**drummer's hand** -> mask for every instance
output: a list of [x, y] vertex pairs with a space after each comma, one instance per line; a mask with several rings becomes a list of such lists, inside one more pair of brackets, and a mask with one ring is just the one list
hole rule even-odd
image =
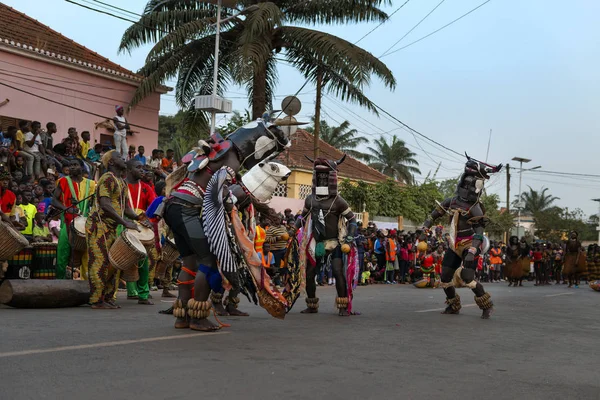
[[132, 221], [126, 220], [124, 226], [128, 229], [130, 229], [135, 230], [139, 232], [140, 231], [139, 227], [136, 223]]
[[150, 220], [148, 219], [144, 219], [146, 220], [139, 220], [138, 222], [143, 226], [149, 229], [153, 229], [153, 226]]
[[69, 207], [67, 211], [71, 212], [69, 213], [80, 215], [80, 211], [76, 206], [73, 206]]

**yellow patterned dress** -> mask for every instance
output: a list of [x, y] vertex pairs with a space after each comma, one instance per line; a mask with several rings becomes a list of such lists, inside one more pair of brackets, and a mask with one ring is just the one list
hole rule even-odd
[[107, 216], [105, 212], [100, 209], [99, 200], [103, 197], [109, 198], [114, 209], [119, 215], [123, 216], [127, 198], [126, 185], [123, 180], [112, 173], [107, 171], [99, 180], [96, 186], [96, 194], [94, 204], [86, 225], [86, 230], [88, 246], [90, 297], [90, 304], [112, 300], [117, 288], [116, 283], [116, 270], [110, 264], [108, 256], [109, 250], [116, 240], [118, 223]]

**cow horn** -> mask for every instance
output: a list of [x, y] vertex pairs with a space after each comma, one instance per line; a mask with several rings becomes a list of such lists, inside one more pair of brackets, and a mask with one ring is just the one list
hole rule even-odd
[[338, 166], [342, 164], [345, 160], [347, 155], [345, 153], [342, 158], [340, 160], [336, 161], [336, 165], [338, 165]]
[[314, 164], [314, 160], [309, 157], [305, 155], [305, 158], [310, 161], [310, 162]]

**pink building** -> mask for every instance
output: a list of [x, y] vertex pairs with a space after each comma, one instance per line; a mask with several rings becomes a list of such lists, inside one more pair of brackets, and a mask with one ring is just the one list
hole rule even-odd
[[[55, 144], [65, 137], [69, 127], [75, 127], [80, 133], [87, 130], [91, 132], [91, 142], [112, 143], [112, 133], [104, 128], [97, 128], [97, 124], [115, 116], [115, 105], [127, 106], [141, 80], [141, 77], [67, 38], [50, 28], [0, 2], [0, 20], [5, 21], [0, 26], [0, 125], [3, 130], [12, 125], [17, 126], [19, 119], [40, 121], [44, 128], [47, 122], [57, 123], [58, 132], [53, 139]], [[130, 145], [143, 145], [149, 150], [157, 147], [158, 137], [158, 114], [160, 107], [160, 93], [165, 93], [170, 89], [163, 87], [132, 109], [126, 116], [134, 134], [127, 139]]]

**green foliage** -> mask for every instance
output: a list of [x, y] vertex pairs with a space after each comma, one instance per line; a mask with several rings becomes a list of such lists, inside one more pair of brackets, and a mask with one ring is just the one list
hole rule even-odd
[[159, 129], [158, 142], [159, 148], [165, 150], [168, 148], [175, 150], [175, 158], [178, 159], [196, 146], [199, 139], [207, 138], [210, 129], [205, 113], [192, 109], [187, 111], [180, 110], [173, 116], [159, 115]]
[[243, 115], [238, 110], [233, 111], [233, 115], [230, 119], [226, 125], [217, 127], [218, 131], [223, 135], [227, 135], [233, 132], [243, 126], [247, 124], [251, 121], [251, 117], [249, 111], [245, 110]]
[[560, 241], [564, 234], [574, 230], [578, 232], [581, 240], [596, 240], [598, 236], [596, 229], [598, 223], [587, 223], [583, 221], [583, 213], [579, 208], [571, 211], [555, 206], [533, 213], [534, 217], [536, 230], [536, 236], [545, 240]]
[[[324, 92], [363, 106], [376, 113], [374, 105], [362, 92], [370, 84], [372, 76], [376, 76], [390, 89], [395, 88], [396, 81], [388, 67], [369, 52], [343, 39], [317, 29], [310, 29], [306, 27], [315, 24], [342, 24], [362, 22], [385, 22], [389, 16], [379, 8], [392, 2], [385, 0], [337, 0], [300, 2], [296, 0], [239, 0], [235, 7], [222, 9], [222, 18], [229, 18], [243, 10], [243, 15], [231, 18], [222, 24], [218, 81], [219, 94], [230, 84], [243, 85], [248, 93], [254, 119], [271, 107], [278, 79], [276, 66], [280, 59], [297, 68], [304, 77], [314, 84], [318, 77], [322, 77]], [[212, 94], [216, 6], [201, 0], [149, 0], [139, 21], [128, 28], [122, 38], [119, 51], [128, 52], [150, 43], [155, 44], [147, 56], [145, 66], [138, 72], [145, 77], [129, 105], [134, 105], [153, 92], [168, 79], [176, 78], [176, 100], [180, 107], [187, 109], [196, 94]]]
[[369, 166], [398, 181], [409, 185], [414, 182], [414, 178], [413, 174], [417, 173], [420, 174], [418, 167], [419, 163], [415, 159], [416, 154], [406, 147], [405, 142], [399, 139], [394, 135], [389, 144], [383, 136], [374, 141], [374, 147], [368, 147], [370, 154], [366, 157], [369, 164]]
[[[521, 201], [523, 204], [523, 211], [529, 212], [533, 214], [547, 209], [552, 206], [555, 201], [560, 199], [547, 193], [548, 188], [544, 188], [539, 192], [535, 190], [528, 186], [530, 190], [521, 194]], [[518, 194], [516, 197], [518, 198]]]
[[354, 184], [347, 180], [343, 180], [340, 185], [340, 193], [346, 199], [353, 209], [363, 211], [362, 205], [366, 204], [366, 210], [372, 215], [391, 217], [403, 216], [412, 221], [424, 221], [428, 215], [435, 206], [435, 202], [443, 199], [439, 192], [435, 183], [431, 182], [426, 182], [420, 185], [402, 186], [390, 179], [370, 186], [362, 181]]
[[500, 197], [496, 194], [483, 194], [480, 199], [485, 211], [486, 216], [490, 219], [489, 223], [486, 227], [486, 232], [493, 235], [500, 236], [507, 232], [509, 232], [514, 225], [514, 220], [513, 215], [505, 211], [501, 213], [499, 209], [500, 207]]
[[[321, 120], [319, 138], [330, 145], [356, 159], [365, 159], [365, 155], [364, 152], [357, 151], [356, 148], [360, 145], [369, 143], [368, 139], [358, 135], [358, 131], [355, 129], [350, 129], [350, 123], [344, 120], [340, 126], [330, 126], [325, 120]], [[307, 127], [306, 129], [310, 134], [314, 133], [314, 127]], [[314, 116], [311, 119], [314, 125]]]
[[455, 179], [448, 179], [443, 181], [438, 184], [438, 189], [443, 197], [445, 199], [453, 196], [456, 190], [456, 189], [458, 182], [458, 178], [453, 178]]

